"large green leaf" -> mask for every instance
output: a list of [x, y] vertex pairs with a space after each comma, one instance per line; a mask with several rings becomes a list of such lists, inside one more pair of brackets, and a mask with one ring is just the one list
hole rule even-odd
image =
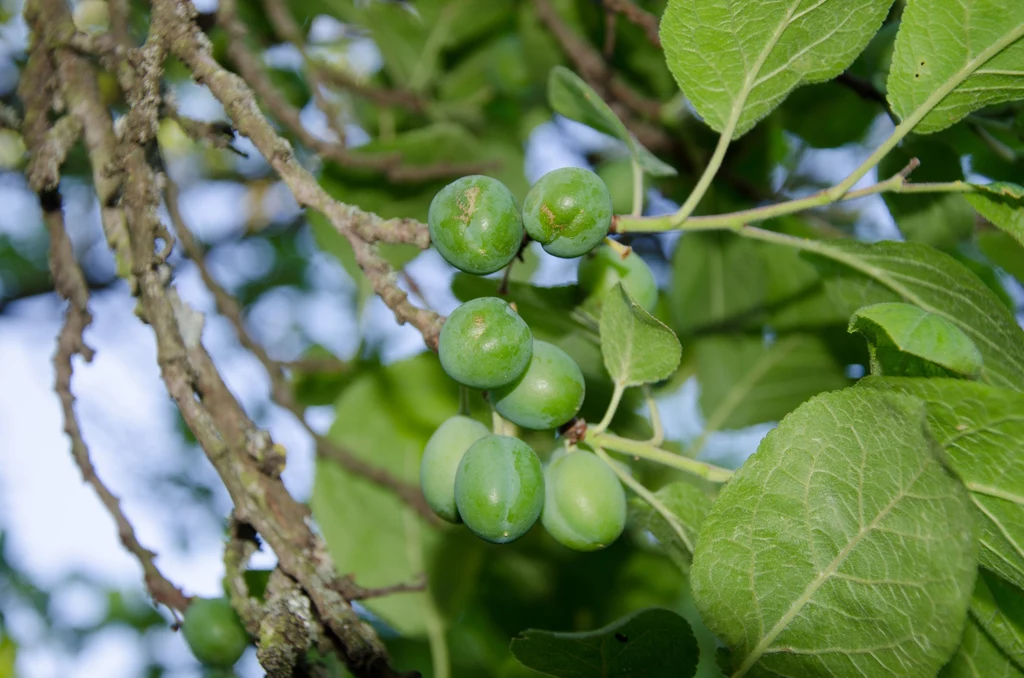
[[683, 533], [685, 539], [672, 527], [662, 514], [641, 498], [635, 497], [629, 500], [629, 519], [632, 528], [643, 532], [650, 532], [657, 540], [661, 548], [670, 559], [685, 572], [689, 570], [695, 543], [702, 523], [712, 505], [712, 501], [704, 490], [689, 482], [677, 481], [660, 488], [654, 495], [675, 518]]
[[559, 678], [629, 678], [643, 676], [647, 678], [688, 678], [694, 674], [698, 660], [698, 647], [689, 623], [677, 614], [665, 609], [654, 608], [635, 613], [595, 631], [580, 633], [562, 633], [528, 629], [512, 640], [511, 649], [516, 658], [528, 667]]
[[951, 257], [930, 247], [914, 243], [884, 241], [872, 244], [836, 240], [806, 244], [805, 248], [824, 258], [813, 257], [814, 262], [821, 264], [822, 274], [834, 277], [828, 288], [835, 304], [847, 308], [848, 315], [861, 306], [886, 301], [904, 301], [951, 321], [967, 334], [980, 350], [984, 363], [980, 380], [996, 385], [1024, 390], [1024, 331], [1017, 324], [1010, 310], [970, 271]]
[[982, 356], [973, 342], [962, 330], [948, 319], [923, 310], [914, 305], [897, 302], [889, 302], [862, 307], [851, 317], [849, 331], [864, 334], [871, 348], [873, 373], [897, 376], [961, 376], [975, 378], [981, 373]]
[[953, 468], [969, 490], [971, 500], [979, 512], [981, 537], [979, 559], [982, 564], [1024, 589], [1024, 394], [973, 382], [946, 379], [868, 378], [859, 383], [867, 387], [892, 389], [926, 401], [929, 426], [944, 449]]
[[743, 134], [781, 103], [788, 93], [800, 85], [828, 80], [838, 75], [853, 62], [882, 24], [893, 0], [763, 0], [756, 2], [741, 0], [670, 0], [661, 23], [660, 34], [668, 65], [684, 94], [711, 127], [735, 138]]
[[695, 345], [698, 382], [701, 388], [700, 403], [706, 430], [735, 429], [766, 421], [777, 421], [812, 396], [824, 391], [842, 388], [849, 384], [843, 369], [821, 339], [813, 335], [796, 334], [783, 337], [769, 344], [761, 336], [719, 335], [699, 339]]
[[908, 0], [897, 36], [888, 83], [888, 98], [894, 112], [905, 121], [912, 118], [919, 121], [913, 128], [916, 133], [931, 133], [947, 128], [975, 110], [989, 105], [1021, 98], [1024, 90], [1024, 3], [999, 0]]
[[[349, 472], [329, 459], [318, 459], [311, 507], [339, 574], [350, 575], [363, 587], [377, 587], [412, 581], [425, 572], [439, 535], [391, 492]], [[370, 371], [358, 378], [340, 397], [335, 406], [337, 417], [327, 436], [348, 451], [408, 482], [418, 482], [420, 458], [430, 431], [459, 408], [450, 383], [432, 355], [424, 355], [384, 370]], [[431, 597], [425, 592], [410, 592], [366, 600], [365, 605], [398, 631], [411, 635], [424, 634], [433, 616]], [[395, 381], [411, 370], [424, 388], [432, 387], [429, 412], [418, 411], [396, 398], [404, 386]], [[412, 415], [433, 417], [430, 422], [416, 420]]]
[[970, 610], [970, 615], [1007, 657], [1020, 670], [1024, 670], [1024, 591], [1016, 587], [984, 569], [980, 569]]
[[[988, 184], [975, 185], [979, 192], [967, 194], [967, 199], [982, 216], [990, 222], [1015, 238], [1020, 245], [1024, 247], [1024, 187], [1006, 182], [996, 182]], [[1024, 88], [1024, 79], [1022, 79], [1022, 88]]]
[[682, 348], [677, 337], [668, 327], [656, 319], [634, 300], [619, 282], [606, 296], [600, 322], [601, 350], [605, 366], [613, 380], [621, 386], [632, 386], [660, 381], [669, 377], [680, 364]]
[[628, 147], [631, 154], [647, 174], [654, 176], [673, 176], [678, 173], [673, 167], [663, 162], [641, 145], [611, 109], [589, 85], [573, 72], [562, 66], [557, 66], [551, 70], [548, 82], [548, 95], [549, 103], [556, 112], [566, 117], [589, 126], [624, 142]]
[[723, 489], [704, 522], [697, 543], [691, 578], [695, 601], [707, 625], [731, 648], [735, 675], [837, 676], [893, 675], [933, 676], [952, 654], [959, 642], [976, 573], [976, 542], [967, 493], [932, 452], [935, 444], [926, 427], [924, 405], [910, 398], [857, 388], [817, 396], [783, 419]]

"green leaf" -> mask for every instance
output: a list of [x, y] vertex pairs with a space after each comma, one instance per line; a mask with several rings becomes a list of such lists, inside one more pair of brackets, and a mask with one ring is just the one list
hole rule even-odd
[[685, 572], [689, 572], [694, 546], [702, 523], [713, 503], [704, 490], [689, 482], [677, 481], [663, 487], [654, 493], [658, 500], [676, 517], [686, 536], [684, 541], [664, 517], [643, 499], [636, 497], [629, 500], [630, 527], [641, 532], [650, 532], [657, 540], [661, 548], [670, 559]]
[[[916, 193], [908, 194], [884, 193], [882, 197], [901, 232], [907, 240], [927, 244], [941, 249], [952, 250], [973, 233], [976, 215], [962, 193]], [[878, 165], [878, 176], [889, 177], [903, 170], [916, 157], [921, 164], [912, 175], [915, 182], [950, 182], [964, 179], [960, 154], [940, 139], [929, 137], [915, 137], [890, 152]]]
[[559, 678], [630, 678], [640, 676], [647, 678], [688, 678], [694, 674], [698, 660], [697, 644], [689, 624], [677, 614], [665, 609], [654, 608], [638, 612], [595, 631], [580, 633], [562, 633], [530, 629], [521, 633], [511, 643], [511, 651], [519, 661], [528, 667]]
[[680, 366], [682, 347], [675, 334], [632, 299], [620, 282], [606, 296], [600, 322], [601, 351], [606, 369], [616, 383], [625, 386], [632, 386], [660, 381], [669, 377]]
[[760, 256], [757, 243], [726, 232], [704, 233], [686, 233], [678, 242], [672, 261], [672, 282], [666, 293], [673, 328], [684, 336], [701, 329], [721, 327], [761, 308], [765, 304], [767, 287], [765, 265]]
[[977, 378], [982, 368], [982, 357], [973, 341], [958, 327], [946, 318], [925, 311], [914, 305], [897, 302], [889, 302], [862, 307], [851, 318], [848, 331], [863, 334], [871, 347], [873, 373], [909, 376], [960, 376]]
[[[412, 581], [425, 571], [438, 538], [437, 531], [423, 523], [394, 493], [347, 471], [332, 460], [321, 458], [317, 462], [311, 507], [339, 574], [351, 575], [363, 587], [376, 587]], [[362, 374], [340, 397], [335, 406], [337, 417], [327, 436], [344, 449], [407, 482], [418, 483], [420, 457], [429, 434], [446, 417], [457, 412], [457, 396], [433, 355], [423, 355], [385, 369]], [[425, 591], [368, 599], [364, 605], [402, 634], [417, 635], [425, 633], [432, 618], [433, 601]], [[429, 422], [416, 420], [413, 415], [419, 414], [395, 396], [401, 388], [394, 382], [409, 370], [416, 372], [423, 388], [433, 387]]]
[[691, 578], [695, 601], [705, 623], [730, 647], [736, 676], [754, 668], [756, 675], [866, 676], [880, 674], [933, 676], [952, 654], [960, 638], [976, 572], [974, 523], [965, 490], [932, 453], [935, 443], [926, 429], [924, 406], [914, 399], [859, 389], [848, 389], [815, 397], [782, 420], [723, 489], [702, 526], [695, 553]]
[[[1024, 187], [1006, 182], [995, 182], [988, 184], [973, 184], [980, 192], [967, 194], [966, 198], [979, 213], [990, 222], [1015, 238], [1020, 245], [1024, 247]], [[1024, 79], [1021, 86], [1024, 87]]]
[[1024, 394], [968, 381], [943, 379], [871, 378], [858, 382], [865, 387], [890, 389], [925, 400], [930, 429], [944, 449], [952, 467], [964, 483], [978, 512], [981, 536], [979, 559], [982, 564], [1024, 589], [1024, 449]]
[[551, 107], [558, 113], [570, 119], [580, 122], [626, 143], [632, 156], [639, 162], [645, 173], [657, 177], [677, 175], [677, 170], [656, 157], [640, 144], [611, 109], [587, 83], [570, 70], [562, 66], [557, 66], [550, 71], [548, 83], [548, 97]]
[[989, 637], [1019, 670], [1024, 670], [1024, 591], [983, 568], [979, 572], [970, 610], [970, 615]]
[[977, 623], [974, 619], [969, 619], [962, 636], [961, 642], [954, 655], [938, 675], [941, 678], [1024, 678], [1024, 674], [1013, 664]]
[[683, 92], [706, 122], [714, 129], [733, 138], [741, 136], [782, 102], [789, 92], [798, 86], [832, 79], [848, 67], [865, 47], [883, 22], [893, 0], [769, 0], [758, 2], [723, 2], [719, 0], [669, 0], [659, 30], [668, 65]]
[[843, 368], [829, 351], [824, 341], [813, 335], [795, 334], [782, 337], [770, 345], [761, 336], [721, 335], [698, 339], [695, 348], [696, 375], [701, 388], [700, 403], [707, 431], [742, 428], [757, 423], [779, 420], [810, 397], [824, 391], [838, 389], [848, 385]]
[[888, 83], [888, 98], [894, 112], [904, 121], [918, 120], [912, 129], [921, 135], [946, 129], [978, 108], [1021, 98], [1024, 85], [1024, 4], [997, 0], [908, 0], [897, 36]]
[[1015, 278], [1019, 283], [1024, 284], [1024, 248], [1006, 232], [994, 229], [978, 232], [977, 243], [980, 249], [991, 262]]
[[829, 290], [836, 305], [848, 308], [849, 315], [862, 306], [885, 301], [904, 301], [953, 322], [976, 344], [984, 360], [980, 380], [996, 385], [1024, 390], [1024, 331], [1017, 324], [1010, 310], [970, 271], [951, 257], [930, 247], [914, 243], [884, 241], [873, 244], [835, 240], [807, 243], [805, 250], [813, 250], [812, 260], [819, 265], [823, 274], [833, 277]]

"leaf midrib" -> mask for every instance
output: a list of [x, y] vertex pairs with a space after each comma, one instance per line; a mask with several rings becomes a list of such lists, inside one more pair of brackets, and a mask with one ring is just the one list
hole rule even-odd
[[825, 582], [829, 580], [850, 553], [862, 542], [895, 507], [899, 502], [906, 498], [909, 488], [913, 486], [925, 471], [928, 466], [922, 465], [914, 476], [878, 514], [868, 525], [862, 527], [858, 532], [819, 575], [809, 583], [802, 594], [792, 603], [790, 607], [765, 635], [755, 648], [746, 658], [738, 670], [733, 674], [733, 678], [741, 678], [758, 661], [768, 648], [809, 601]]

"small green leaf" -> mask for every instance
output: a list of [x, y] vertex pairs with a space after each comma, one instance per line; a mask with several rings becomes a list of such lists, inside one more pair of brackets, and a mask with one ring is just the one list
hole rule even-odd
[[910, 304], [891, 302], [862, 307], [851, 318], [848, 331], [863, 334], [868, 341], [872, 357], [872, 373], [909, 376], [960, 376], [976, 378], [980, 375], [983, 364], [981, 354], [972, 340], [951, 321]]
[[843, 368], [829, 351], [824, 341], [815, 335], [796, 334], [782, 337], [770, 345], [760, 336], [730, 335], [715, 335], [698, 339], [695, 348], [695, 359], [700, 387], [700, 405], [707, 431], [739, 428], [767, 421], [777, 421], [812, 396], [824, 391], [838, 389], [848, 385]]
[[979, 572], [969, 614], [1002, 652], [1017, 666], [1018, 670], [1024, 670], [1024, 591], [983, 568]]
[[919, 398], [926, 403], [929, 427], [944, 450], [952, 467], [967, 487], [979, 519], [981, 538], [979, 559], [982, 564], [1024, 589], [1024, 448], [1024, 394], [969, 381], [944, 379], [881, 378], [871, 377], [860, 381], [859, 386], [892, 390]]
[[817, 396], [786, 417], [724, 487], [700, 529], [691, 576], [695, 602], [709, 628], [730, 647], [735, 675], [840, 676], [879, 675], [879, 666], [892, 667], [898, 675], [933, 676], [953, 653], [959, 642], [976, 574], [976, 536], [966, 491], [934, 455], [935, 442], [928, 433], [923, 404], [911, 398], [854, 388]]
[[973, 184], [980, 192], [966, 194], [967, 199], [982, 216], [990, 222], [1015, 238], [1020, 245], [1024, 247], [1024, 187], [1008, 182], [995, 182], [988, 184]]
[[834, 305], [847, 308], [850, 315], [858, 308], [869, 304], [888, 301], [903, 301], [950, 320], [968, 335], [982, 354], [984, 363], [980, 379], [986, 383], [1024, 390], [1024, 333], [1007, 307], [975, 274], [951, 257], [930, 247], [915, 243], [884, 241], [873, 243], [834, 240], [811, 243], [808, 254], [824, 276], [829, 278], [827, 287]]
[[772, 0], [757, 2], [723, 2], [719, 0], [670, 0], [659, 28], [667, 63], [682, 91], [707, 123], [719, 133], [729, 131], [732, 138], [740, 137], [780, 104], [793, 89], [801, 85], [831, 80], [847, 68], [866, 46], [883, 22], [893, 0]]
[[908, 0], [897, 36], [888, 83], [888, 98], [894, 112], [904, 121], [912, 118], [919, 121], [912, 129], [919, 134], [936, 132], [951, 126], [971, 112], [986, 106], [1021, 98], [1024, 82], [1024, 3], [993, 0]]
[[557, 66], [551, 70], [548, 82], [548, 97], [551, 107], [558, 113], [568, 118], [587, 125], [603, 133], [623, 141], [628, 147], [632, 156], [638, 161], [645, 173], [657, 177], [677, 175], [676, 170], [656, 157], [640, 144], [602, 98], [583, 80], [570, 70], [562, 66]]
[[1024, 678], [1024, 674], [1008, 658], [977, 623], [973, 618], [969, 618], [962, 635], [961, 642], [954, 655], [938, 675], [938, 678]]
[[682, 349], [680, 342], [672, 330], [659, 321], [633, 300], [620, 283], [606, 295], [600, 322], [601, 350], [606, 368], [614, 381], [622, 386], [632, 386], [660, 381], [669, 377], [680, 364]]
[[668, 610], [653, 608], [634, 613], [596, 631], [577, 633], [562, 633], [530, 629], [521, 633], [511, 643], [512, 654], [525, 666], [559, 678], [688, 678], [694, 674], [698, 661], [698, 647], [690, 626], [682, 617]]
[[702, 523], [712, 505], [712, 501], [704, 490], [689, 482], [677, 481], [663, 487], [653, 494], [677, 519], [687, 538], [685, 542], [659, 512], [641, 498], [635, 497], [629, 500], [629, 512], [631, 528], [643, 532], [650, 532], [657, 540], [661, 548], [670, 559], [685, 572], [689, 571], [694, 545]]

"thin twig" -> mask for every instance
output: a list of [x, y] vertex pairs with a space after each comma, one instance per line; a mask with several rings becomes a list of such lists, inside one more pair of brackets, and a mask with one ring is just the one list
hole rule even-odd
[[245, 325], [242, 310], [236, 299], [215, 280], [206, 265], [203, 249], [184, 221], [179, 208], [179, 191], [175, 182], [168, 177], [165, 181], [165, 202], [175, 231], [186, 254], [196, 266], [205, 285], [213, 295], [218, 311], [231, 323], [241, 344], [259, 360], [271, 380], [271, 396], [278, 405], [292, 413], [310, 436], [314, 439], [319, 457], [333, 460], [349, 472], [364, 478], [390, 491], [416, 511], [424, 519], [432, 523], [440, 522], [423, 495], [419, 487], [396, 477], [384, 469], [362, 459], [313, 430], [306, 420], [303, 409], [295, 399], [281, 363], [273, 359], [262, 345], [251, 336]]
[[54, 357], [56, 375], [55, 390], [60, 400], [64, 416], [64, 429], [71, 441], [71, 452], [85, 482], [91, 486], [115, 522], [121, 542], [137, 559], [142, 567], [147, 588], [155, 601], [165, 605], [175, 612], [184, 612], [189, 603], [189, 598], [163, 575], [155, 563], [156, 554], [140, 544], [133, 527], [121, 508], [120, 501], [100, 480], [92, 463], [89, 450], [82, 436], [75, 409], [75, 398], [71, 391], [74, 355], [80, 355], [89, 363], [95, 352], [83, 342], [83, 332], [93, 319], [87, 307], [89, 295], [84, 275], [75, 258], [64, 225], [63, 214], [59, 205], [44, 212], [44, 218], [51, 240], [50, 264], [58, 294], [69, 302], [64, 322], [58, 338], [58, 347]]
[[630, 22], [642, 28], [649, 41], [656, 47], [661, 48], [658, 18], [635, 4], [630, 0], [603, 0], [604, 9], [621, 15]]

